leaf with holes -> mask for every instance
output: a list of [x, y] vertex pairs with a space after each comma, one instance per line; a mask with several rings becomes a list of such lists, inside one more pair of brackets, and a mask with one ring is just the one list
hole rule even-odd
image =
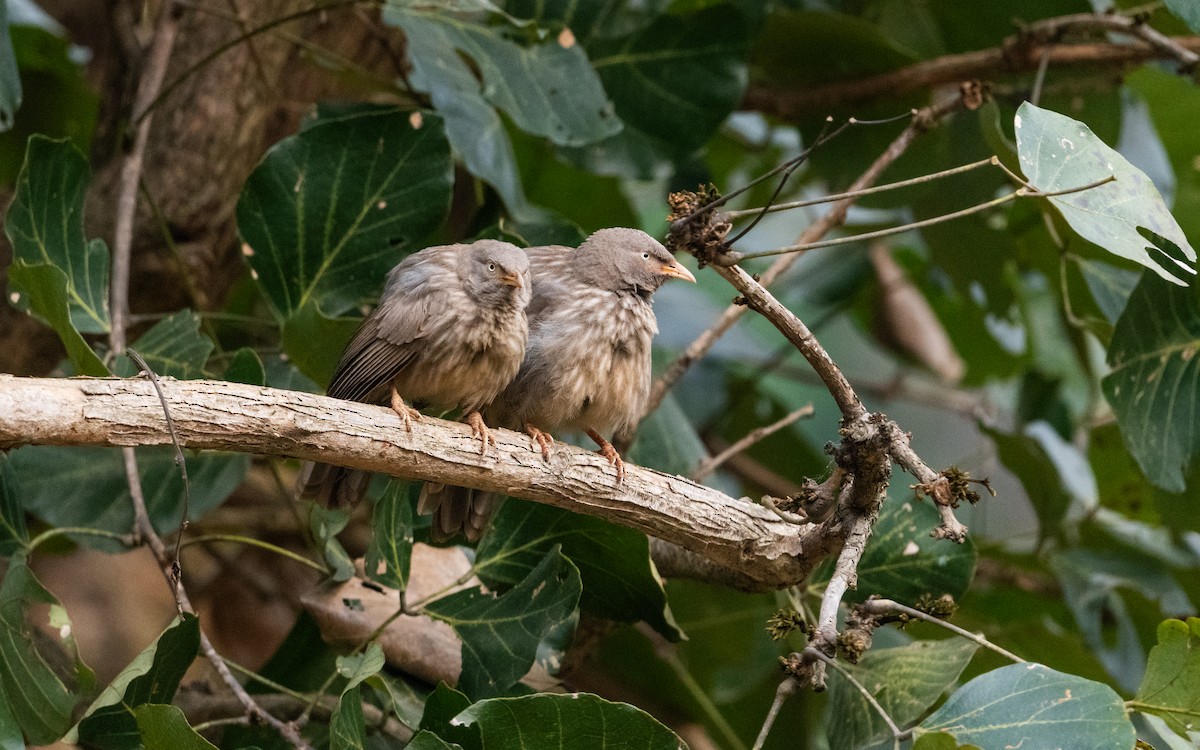
[[1188, 279], [1195, 276], [1196, 254], [1149, 177], [1104, 143], [1085, 125], [1071, 118], [1025, 102], [1019, 109], [1015, 121], [1020, 165], [1031, 185], [1043, 192], [1064, 191], [1089, 185], [1113, 176], [1115, 180], [1102, 185], [1048, 198], [1075, 231], [1085, 239], [1116, 255], [1135, 261], [1175, 284], [1186, 285]]
[[501, 694], [523, 677], [533, 664], [541, 641], [556, 631], [572, 616], [579, 600], [582, 587], [579, 570], [563, 553], [556, 545], [521, 582], [498, 597], [476, 589], [459, 592], [434, 601], [426, 606], [426, 613], [451, 625], [463, 643], [462, 654], [463, 668], [458, 687], [473, 698], [484, 698]]
[[1200, 351], [1200, 283], [1185, 288], [1171, 285], [1145, 272], [1117, 322], [1107, 354], [1111, 372], [1102, 382], [1104, 393], [1116, 416], [1125, 444], [1149, 479], [1158, 487], [1173, 492], [1182, 492], [1186, 487], [1185, 476], [1200, 448], [1200, 359], [1196, 356]]

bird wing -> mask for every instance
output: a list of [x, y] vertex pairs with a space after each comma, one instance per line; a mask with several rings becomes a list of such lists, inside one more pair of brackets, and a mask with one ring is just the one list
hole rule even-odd
[[420, 253], [411, 256], [393, 270], [378, 306], [363, 322], [345, 350], [327, 392], [331, 396], [348, 400], [367, 402], [379, 402], [386, 399], [390, 383], [400, 371], [409, 366], [422, 352], [421, 339], [428, 334], [431, 320], [438, 307], [449, 302], [442, 298], [459, 282], [452, 265], [453, 252], [439, 252], [425, 257]]

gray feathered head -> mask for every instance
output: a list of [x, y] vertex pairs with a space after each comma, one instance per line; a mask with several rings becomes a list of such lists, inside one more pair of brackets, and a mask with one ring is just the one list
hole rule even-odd
[[649, 297], [668, 279], [677, 278], [695, 283], [695, 277], [672, 256], [660, 242], [641, 230], [620, 227], [597, 230], [577, 249], [588, 261], [581, 270], [588, 280], [601, 288], [615, 292], [627, 292]]
[[472, 298], [484, 304], [499, 305], [507, 303], [523, 308], [528, 305], [531, 295], [531, 280], [528, 258], [523, 250], [509, 243], [496, 240], [479, 240], [469, 246], [460, 259], [459, 274], [464, 280], [464, 288]]

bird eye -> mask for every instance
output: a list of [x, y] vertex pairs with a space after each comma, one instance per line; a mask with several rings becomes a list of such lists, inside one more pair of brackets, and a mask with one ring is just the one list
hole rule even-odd
[[496, 265], [493, 261], [488, 264], [488, 270], [491, 271], [495, 271], [496, 269]]
[[643, 253], [643, 258], [647, 260], [651, 259], [650, 258], [650, 254], [648, 252], [644, 252], [646, 253]]

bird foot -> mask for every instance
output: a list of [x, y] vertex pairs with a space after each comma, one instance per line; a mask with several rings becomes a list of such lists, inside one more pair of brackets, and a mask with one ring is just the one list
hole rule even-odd
[[495, 445], [496, 442], [479, 411], [472, 411], [466, 417], [466, 421], [471, 427], [473, 435], [479, 438], [481, 443], [480, 455], [486, 455], [489, 445]]
[[548, 433], [539, 429], [530, 423], [525, 423], [524, 427], [531, 439], [531, 447], [536, 448], [540, 446], [541, 453], [543, 458], [546, 462], [550, 462], [550, 450], [554, 443], [553, 437]]
[[411, 421], [421, 421], [422, 417], [421, 413], [405, 403], [393, 384], [391, 392], [391, 407], [400, 417], [407, 432], [412, 433]]
[[589, 429], [587, 431], [588, 436], [600, 446], [598, 453], [609, 461], [616, 469], [618, 486], [623, 480], [625, 475], [624, 462], [615, 448], [612, 444], [593, 430]]

